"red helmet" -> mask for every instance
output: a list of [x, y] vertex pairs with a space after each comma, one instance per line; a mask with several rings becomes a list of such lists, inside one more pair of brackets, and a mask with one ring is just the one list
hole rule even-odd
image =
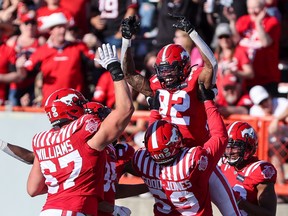
[[228, 144], [224, 155], [227, 159], [228, 163], [233, 166], [237, 166], [243, 162], [251, 158], [255, 153], [257, 148], [258, 142], [258, 140], [256, 132], [253, 128], [252, 126], [245, 122], [235, 121], [237, 122], [232, 123], [227, 126], [228, 138]]
[[100, 103], [96, 102], [89, 102], [85, 104], [84, 107], [86, 113], [92, 114], [96, 115], [102, 122], [111, 112], [111, 109], [107, 107]]
[[78, 91], [71, 88], [65, 88], [57, 90], [51, 94], [50, 95], [47, 99], [44, 106], [45, 111], [53, 127], [54, 126], [60, 126], [64, 123], [68, 121], [72, 121], [78, 118], [84, 114], [84, 110], [83, 105], [88, 102], [87, 101], [85, 97], [79, 92]]
[[164, 120], [158, 120], [149, 126], [145, 134], [144, 141], [145, 146], [151, 156], [157, 163], [162, 164], [171, 162], [179, 151], [182, 146], [182, 137], [181, 133], [180, 133], [177, 125], [168, 122]]
[[174, 44], [170, 44], [165, 46], [161, 49], [157, 55], [157, 58], [154, 66], [156, 71], [157, 76], [161, 84], [162, 88], [169, 90], [174, 90], [181, 89], [184, 81], [187, 77], [191, 70], [190, 58], [189, 54], [182, 46]]

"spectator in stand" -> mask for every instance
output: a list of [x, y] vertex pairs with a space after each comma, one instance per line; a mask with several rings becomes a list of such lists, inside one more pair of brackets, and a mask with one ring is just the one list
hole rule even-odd
[[[20, 18], [20, 23], [19, 27], [20, 31], [20, 35], [15, 35], [11, 37], [7, 40], [7, 45], [11, 47], [15, 50], [17, 58], [23, 55], [28, 59], [31, 55], [36, 49], [43, 45], [43, 41], [37, 38], [36, 31], [37, 31], [35, 15], [34, 13], [29, 13], [27, 14], [22, 14]], [[34, 71], [28, 75], [23, 81], [16, 83], [11, 83], [9, 93], [9, 99], [13, 106], [22, 106], [21, 101], [22, 96], [26, 95], [28, 103], [24, 105], [33, 106], [33, 101], [35, 97], [34, 92], [34, 88], [35, 78], [38, 72], [39, 71]]]
[[263, 85], [272, 96], [278, 96], [278, 84], [280, 80], [280, 72], [278, 68], [279, 58], [280, 27], [280, 23], [275, 17], [271, 17], [267, 12], [265, 5], [265, 0], [247, 0], [248, 15], [241, 16], [236, 23], [235, 16], [228, 16], [232, 27], [235, 22], [233, 32], [239, 40], [239, 46], [244, 48], [249, 58], [252, 63], [255, 76], [252, 80], [247, 80], [247, 87], [249, 89], [256, 85]]
[[[278, 118], [288, 109], [288, 100], [283, 97], [272, 97], [263, 86], [258, 85], [251, 88], [249, 94], [251, 99], [254, 105], [250, 109], [249, 115], [253, 116], [260, 117], [268, 116]], [[282, 145], [280, 136], [284, 133], [279, 129], [277, 132], [279, 135], [272, 133], [269, 139], [270, 144], [269, 149], [269, 155], [271, 159], [271, 163], [274, 165], [278, 172], [277, 181], [278, 184], [285, 184], [285, 176], [283, 166], [283, 160], [279, 151], [281, 151], [280, 145]], [[273, 121], [269, 125], [275, 124]], [[282, 129], [287, 130], [287, 127]]]
[[276, 205], [277, 207], [276, 196], [274, 187], [276, 180], [277, 172], [274, 166], [268, 162], [260, 160], [254, 155], [257, 149], [258, 144], [258, 140], [256, 132], [247, 122], [236, 121], [227, 126], [228, 136], [228, 142], [222, 162], [221, 169], [227, 178], [234, 192], [241, 215], [276, 215]]
[[17, 71], [15, 66], [16, 58], [16, 54], [14, 49], [5, 43], [5, 39], [13, 32], [13, 28], [10, 23], [0, 23], [0, 51], [1, 55], [0, 62], [0, 105], [4, 105], [6, 100], [8, 99], [8, 93], [7, 89], [9, 89], [9, 84], [12, 82], [19, 82], [23, 80], [25, 76], [25, 73], [20, 72], [22, 71]]
[[218, 86], [218, 89], [221, 89], [222, 94], [218, 95], [216, 98], [216, 103], [218, 107], [218, 110], [221, 115], [226, 118], [233, 114], [248, 114], [249, 112], [250, 107], [252, 106], [252, 102], [249, 96], [248, 92], [242, 89], [242, 86], [241, 79], [235, 75], [231, 74], [226, 74], [222, 79], [222, 86]]
[[190, 54], [191, 64], [193, 66], [202, 67], [204, 66], [204, 62], [201, 56], [200, 52], [197, 47], [191, 39], [187, 33], [181, 30], [177, 29], [175, 32], [174, 41], [175, 44], [179, 44], [180, 45]]
[[81, 92], [85, 95], [88, 94], [88, 89], [86, 89], [89, 84], [85, 79], [90, 76], [86, 74], [88, 70], [84, 70], [86, 66], [94, 67], [94, 55], [90, 53], [86, 45], [82, 42], [69, 42], [65, 40], [66, 26], [68, 22], [64, 14], [62, 13], [55, 13], [48, 16], [42, 26], [43, 29], [49, 29], [50, 37], [46, 44], [42, 46], [33, 53], [28, 60], [22, 55], [17, 61], [17, 70], [30, 73], [34, 70], [40, 70], [43, 75], [43, 86], [42, 90], [43, 96], [42, 106], [51, 93], [57, 89], [65, 87], [66, 88], [73, 88]]
[[234, 44], [232, 36], [232, 32], [229, 26], [229, 24], [225, 23], [220, 23], [216, 28], [215, 34], [217, 43], [217, 46], [215, 50], [215, 55], [218, 62], [217, 82], [217, 86], [219, 86], [218, 93], [220, 97], [223, 97], [222, 93], [223, 94], [221, 86], [223, 86], [222, 81], [224, 76], [228, 74], [232, 74], [236, 76], [241, 79], [242, 87], [243, 91], [247, 90], [245, 85], [246, 81], [254, 77], [254, 73], [253, 68], [247, 55], [244, 49]]
[[104, 1], [98, 0], [91, 0], [91, 17], [90, 22], [92, 26], [92, 30], [96, 35], [102, 42], [114, 44], [118, 48], [122, 47], [121, 46], [122, 37], [120, 29], [121, 22], [123, 18], [126, 18], [137, 14], [137, 6], [138, 8], [137, 0], [125, 0], [127, 1], [120, 0], [110, 1], [109, 4]]
[[175, 19], [168, 14], [173, 14], [185, 16], [192, 24], [196, 25], [195, 20], [197, 20], [197, 17], [198, 3], [194, 3], [194, 1], [192, 0], [160, 0], [159, 3], [157, 19], [157, 23], [156, 25], [158, 29], [158, 33], [155, 39], [156, 41], [156, 49], [159, 50], [164, 46], [170, 43], [173, 43], [173, 37], [174, 39], [176, 29], [171, 28], [174, 23]]
[[60, 6], [60, 0], [45, 0], [46, 5], [41, 7], [36, 10], [37, 24], [38, 29], [41, 33], [42, 32], [48, 29], [44, 26], [44, 30], [43, 27], [44, 22], [45, 24], [45, 19], [50, 15], [54, 13], [63, 13], [65, 16], [68, 22], [69, 26], [73, 26], [75, 23], [74, 19], [71, 13], [66, 9]]

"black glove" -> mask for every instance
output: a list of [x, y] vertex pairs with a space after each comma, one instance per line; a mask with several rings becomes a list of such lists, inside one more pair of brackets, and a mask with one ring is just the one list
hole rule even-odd
[[131, 39], [133, 35], [135, 35], [138, 31], [140, 27], [140, 22], [138, 21], [136, 21], [136, 16], [129, 16], [129, 18], [126, 18], [122, 20], [121, 27], [122, 37], [124, 37], [126, 39]]
[[198, 97], [201, 102], [204, 102], [208, 100], [213, 100], [215, 98], [215, 94], [213, 90], [211, 89], [206, 89], [203, 82], [199, 83], [199, 86]]
[[169, 14], [172, 18], [176, 20], [176, 23], [173, 24], [173, 27], [184, 31], [188, 33], [189, 34], [196, 28], [191, 24], [189, 20], [188, 20], [183, 16], [181, 15]]
[[149, 106], [150, 110], [159, 110], [160, 106], [159, 93], [159, 91], [156, 91], [155, 95], [152, 97], [147, 97], [146, 100]]

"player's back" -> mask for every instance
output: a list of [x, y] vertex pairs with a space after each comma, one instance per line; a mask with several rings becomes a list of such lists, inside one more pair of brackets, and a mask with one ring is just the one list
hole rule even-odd
[[71, 210], [77, 212], [82, 212], [88, 214], [96, 214], [98, 202], [98, 199], [102, 199], [103, 195], [103, 179], [106, 156], [105, 151], [100, 152], [93, 149], [88, 146], [87, 142], [96, 132], [100, 125], [100, 120], [91, 115], [83, 115], [82, 117], [58, 129], [53, 129], [36, 134], [33, 139], [33, 150], [40, 163], [41, 170], [46, 180], [46, 184], [48, 188], [48, 197], [43, 209], [58, 209]]
[[[149, 152], [144, 148], [136, 151], [133, 158], [133, 164], [135, 171], [139, 173], [151, 192], [155, 199], [154, 214], [158, 216], [171, 215], [212, 215], [211, 199], [210, 199], [208, 182], [214, 166], [211, 166], [212, 160], [208, 162], [207, 157], [205, 158], [201, 157], [202, 151], [199, 151], [200, 147], [195, 148], [184, 148], [180, 155], [169, 165], [164, 165], [158, 164], [149, 156]], [[203, 151], [207, 155], [206, 150]]]
[[186, 146], [196, 146], [203, 145], [209, 138], [209, 133], [207, 127], [207, 118], [204, 106], [204, 104], [198, 100], [198, 78], [203, 68], [199, 68], [194, 71], [193, 70], [185, 81], [187, 85], [180, 90], [174, 91], [174, 92], [166, 90], [162, 88], [159, 81], [156, 76], [152, 77], [150, 80], [150, 86], [153, 91], [159, 90], [160, 104], [159, 113], [163, 119], [178, 125], [179, 128], [183, 136]]

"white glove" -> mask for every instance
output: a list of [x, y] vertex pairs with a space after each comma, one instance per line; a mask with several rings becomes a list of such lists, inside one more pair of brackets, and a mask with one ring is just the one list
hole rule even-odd
[[5, 149], [7, 148], [7, 142], [4, 141], [0, 139], [0, 148], [3, 152], [4, 150]]
[[108, 43], [102, 45], [102, 49], [100, 46], [98, 49], [99, 57], [100, 59], [97, 58], [93, 59], [103, 67], [103, 68], [108, 69], [107, 66], [111, 63], [115, 62], [119, 62], [119, 60], [117, 56], [116, 46], [114, 45], [113, 45], [111, 50], [111, 45]]
[[114, 206], [113, 216], [130, 216], [131, 214], [131, 212], [129, 208], [123, 206], [119, 206], [115, 205]]

